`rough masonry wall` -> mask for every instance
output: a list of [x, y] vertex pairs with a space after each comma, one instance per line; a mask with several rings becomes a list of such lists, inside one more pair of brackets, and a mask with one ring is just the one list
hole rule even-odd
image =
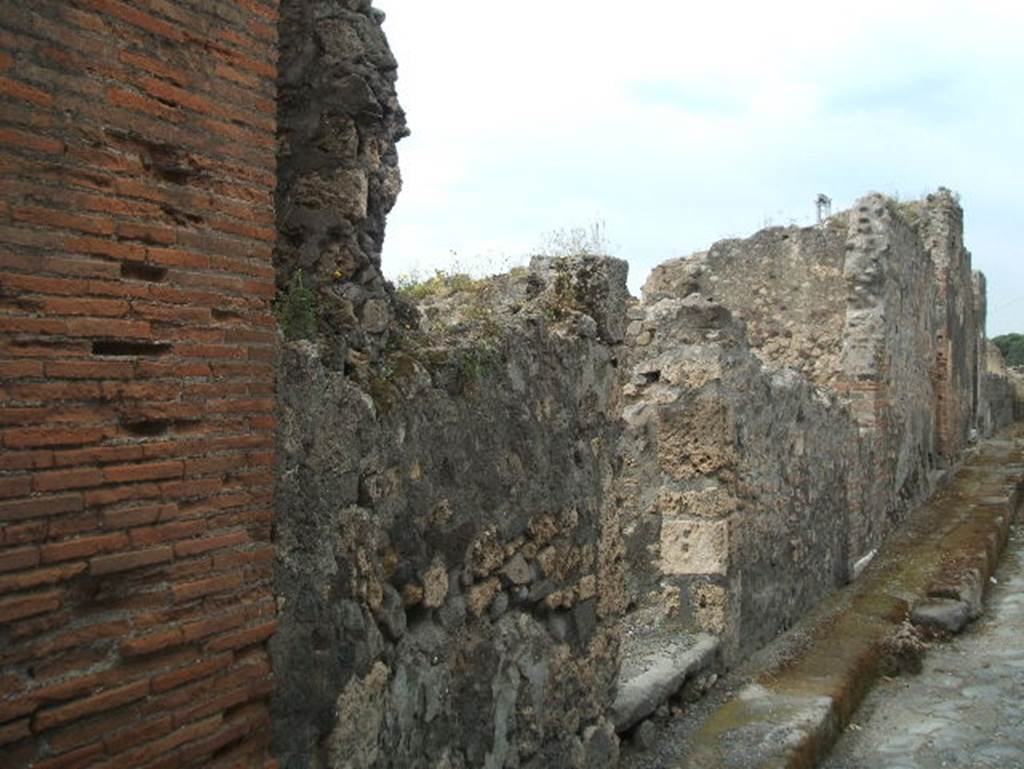
[[316, 295], [320, 335], [333, 339], [325, 360], [340, 370], [348, 361], [377, 356], [385, 344], [392, 313], [389, 291], [379, 269], [386, 215], [395, 203], [401, 184], [395, 144], [408, 133], [395, 90], [397, 67], [381, 27], [385, 15], [365, 0], [283, 0], [281, 7], [281, 51], [278, 112], [280, 135], [276, 222], [281, 236], [275, 255], [279, 286], [285, 291], [297, 278]]
[[274, 629], [270, 541], [274, 416], [273, 357], [275, 334], [269, 303], [273, 295], [276, 3], [271, 0], [76, 0], [0, 1], [0, 443], [0, 763], [6, 768], [262, 766], [266, 755], [270, 669], [264, 642]]
[[[632, 602], [648, 618], [657, 604], [676, 607], [659, 619], [663, 632], [708, 631], [721, 637], [727, 662], [766, 642], [847, 578], [848, 476], [856, 460], [857, 430], [846, 409], [793, 371], [766, 369], [746, 344], [743, 327], [722, 306], [698, 294], [674, 298], [665, 296], [665, 272], [653, 278], [663, 299], [631, 309], [623, 405], [626, 427], [621, 444], [622, 470], [617, 480]], [[656, 293], [649, 284], [644, 295]]]
[[934, 264], [921, 241], [913, 218], [918, 207], [900, 207], [888, 198], [875, 194], [862, 199], [849, 213], [850, 232], [844, 269], [847, 285], [846, 310], [839, 391], [845, 397], [862, 432], [866, 466], [854, 482], [865, 485], [864, 505], [851, 519], [850, 537], [851, 557], [858, 558], [878, 546], [895, 522], [930, 489], [932, 471], [938, 466], [934, 423], [936, 397], [932, 376], [939, 322], [931, 307], [937, 287]]
[[953, 459], [967, 443], [974, 425], [977, 402], [979, 351], [977, 341], [979, 326], [983, 332], [984, 321], [976, 316], [970, 253], [965, 249], [963, 241], [963, 212], [955, 196], [948, 190], [941, 188], [934, 194], [927, 196], [922, 205], [921, 237], [932, 258], [936, 273], [935, 311], [938, 321], [937, 339], [938, 347], [933, 376], [936, 395], [936, 436], [939, 453], [948, 461]]
[[[551, 304], [556, 279], [568, 291], [583, 272], [548, 273], [540, 266], [530, 274], [445, 288], [425, 305], [424, 323], [434, 331], [394, 330], [400, 337], [368, 371], [366, 383], [325, 366], [319, 351], [328, 341], [294, 343], [286, 350], [281, 367], [280, 472], [277, 510], [278, 586], [282, 625], [271, 645], [279, 689], [274, 701], [274, 752], [286, 769], [341, 768], [613, 767], [618, 743], [604, 714], [611, 699], [618, 649], [611, 621], [623, 606], [617, 530], [607, 498], [613, 472], [615, 372], [613, 347], [599, 335], [598, 324], [563, 301]], [[586, 287], [625, 297], [625, 264], [614, 262], [615, 286], [593, 271], [585, 275]]]
[[1022, 416], [1016, 404], [1018, 392], [1024, 396], [1024, 379], [1006, 366], [1001, 352], [995, 344], [987, 341], [984, 351], [986, 365], [982, 376], [980, 405], [982, 412], [978, 419], [979, 429], [987, 434], [1000, 430]]
[[819, 228], [768, 228], [747, 239], [718, 241], [708, 252], [667, 262], [655, 268], [644, 288], [644, 301], [651, 302], [662, 296], [683, 297], [694, 291], [731, 309], [735, 317], [746, 322], [749, 346], [767, 363], [792, 368], [820, 385], [833, 385], [838, 372], [845, 315], [844, 251], [848, 235], [846, 216], [836, 216]]
[[[951, 460], [939, 454], [935, 433], [941, 429], [963, 446], [985, 394], [991, 394], [993, 427], [1007, 421], [1007, 379], [985, 373], [976, 353], [984, 334], [984, 279], [971, 274], [962, 242], [960, 209], [950, 194], [942, 191], [919, 203], [903, 204], [872, 194], [818, 228], [768, 229], [745, 240], [722, 241], [706, 252], [660, 265], [644, 287], [644, 303], [629, 310], [623, 409], [626, 427], [620, 448], [624, 468], [616, 482], [628, 557], [627, 581], [634, 610], [626, 624], [655, 620], [667, 629], [711, 631], [722, 636], [727, 660], [766, 642], [852, 573], [852, 564], [878, 546], [908, 508], [930, 492], [936, 472]], [[954, 270], [937, 269], [937, 258], [958, 259]], [[949, 364], [937, 378], [936, 359]]]

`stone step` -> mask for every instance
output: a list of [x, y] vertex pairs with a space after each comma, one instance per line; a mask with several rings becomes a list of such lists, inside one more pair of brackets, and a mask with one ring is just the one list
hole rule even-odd
[[624, 635], [615, 699], [611, 711], [611, 719], [617, 732], [621, 734], [652, 714], [657, 708], [680, 690], [686, 681], [715, 666], [720, 642], [717, 637], [707, 634], [682, 634], [668, 631], [662, 632], [654, 631]]

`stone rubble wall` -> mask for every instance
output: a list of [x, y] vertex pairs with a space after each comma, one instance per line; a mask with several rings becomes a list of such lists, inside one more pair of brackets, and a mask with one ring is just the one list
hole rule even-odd
[[938, 350], [933, 377], [936, 395], [936, 439], [938, 454], [948, 461], [954, 460], [969, 441], [978, 403], [978, 386], [979, 348], [977, 342], [980, 328], [983, 334], [984, 318], [977, 318], [970, 253], [965, 249], [963, 241], [963, 212], [953, 193], [941, 187], [938, 192], [927, 196], [920, 206], [922, 217], [920, 229], [922, 239], [932, 258], [936, 273], [935, 309], [938, 321]]
[[908, 509], [931, 492], [938, 472], [950, 464], [937, 438], [943, 431], [946, 451], [959, 451], [979, 424], [985, 433], [1004, 425], [1013, 411], [1004, 374], [988, 373], [979, 353], [984, 337], [984, 277], [972, 274], [960, 231], [962, 215], [952, 194], [942, 190], [918, 203], [901, 203], [873, 194], [819, 228], [768, 229], [745, 240], [725, 240], [705, 252], [656, 267], [644, 289], [645, 304], [630, 309], [622, 404], [626, 426], [620, 450], [625, 462], [618, 484], [627, 557], [627, 583], [634, 613], [678, 629], [688, 628], [724, 634], [726, 655], [732, 657], [769, 640], [827, 592], [852, 577], [855, 563], [876, 549]]
[[818, 228], [774, 228], [656, 268], [639, 304], [625, 292], [625, 263], [598, 257], [536, 258], [527, 269], [479, 282], [459, 276], [429, 281], [415, 297], [395, 294], [379, 275], [383, 221], [399, 188], [394, 144], [406, 131], [379, 14], [365, 2], [290, 0], [283, 5], [277, 268], [283, 301], [293, 291], [298, 271], [313, 296], [317, 322], [308, 342], [289, 342], [280, 365], [277, 569], [280, 627], [270, 649], [279, 685], [273, 706], [273, 749], [285, 768], [614, 766], [617, 740], [608, 718], [623, 635], [642, 618], [660, 633], [710, 632], [720, 637], [727, 665], [766, 642], [852, 576], [854, 562], [874, 549], [970, 438], [989, 381], [978, 365], [984, 289], [963, 249], [959, 205], [945, 190], [921, 203], [898, 204], [875, 194]]
[[274, 703], [274, 751], [284, 767], [432, 767], [614, 767], [618, 741], [605, 717], [616, 669], [617, 642], [612, 621], [623, 608], [621, 548], [609, 492], [615, 468], [616, 353], [590, 316], [572, 309], [590, 290], [610, 302], [625, 296], [625, 263], [607, 262], [616, 285], [582, 265], [556, 273], [565, 285], [551, 286], [554, 273], [538, 268], [527, 277], [477, 283], [446, 298], [444, 307], [424, 309], [424, 320], [448, 325], [430, 335], [406, 328], [399, 345], [384, 352], [365, 385], [325, 365], [315, 344], [299, 341], [286, 348], [281, 364], [277, 537], [280, 628], [270, 647], [279, 684]]
[[395, 144], [409, 132], [396, 95], [397, 64], [382, 29], [385, 14], [371, 6], [370, 0], [282, 0], [280, 11], [280, 58], [278, 84], [279, 141], [276, 204], [279, 237], [274, 256], [279, 290], [286, 293], [301, 272], [301, 283], [317, 297], [319, 334], [332, 340], [325, 359], [335, 368], [342, 368], [350, 358], [374, 357], [385, 345], [392, 314], [389, 289], [381, 274], [380, 259], [386, 219], [402, 187]]
[[685, 298], [665, 298], [632, 310], [623, 396], [624, 432], [620, 450], [624, 467], [618, 479], [631, 603], [647, 613], [661, 602], [663, 629], [696, 629], [721, 635], [727, 660], [765, 643], [847, 578], [846, 530], [849, 514], [846, 479], [856, 459], [857, 432], [846, 408], [793, 371], [766, 368], [746, 344], [743, 327], [720, 305], [693, 293]]
[[823, 228], [768, 228], [749, 238], [718, 241], [709, 251], [686, 258], [671, 260], [655, 268], [644, 287], [644, 299], [648, 303], [660, 296], [684, 297], [695, 292], [730, 308], [734, 317], [745, 322], [749, 346], [765, 363], [790, 367], [821, 386], [834, 385], [840, 370], [839, 361], [843, 339], [845, 288], [843, 272], [847, 231], [845, 217], [835, 216]]
[[936, 393], [932, 379], [939, 322], [932, 307], [937, 287], [934, 263], [919, 237], [915, 217], [919, 208], [912, 204], [899, 204], [878, 194], [865, 197], [849, 213], [849, 233], [844, 271], [847, 287], [841, 375], [836, 388], [848, 403], [861, 432], [870, 463], [852, 480], [864, 487], [863, 503], [850, 522], [850, 557], [857, 559], [876, 548], [903, 513], [931, 490], [931, 474], [938, 468], [935, 422]]

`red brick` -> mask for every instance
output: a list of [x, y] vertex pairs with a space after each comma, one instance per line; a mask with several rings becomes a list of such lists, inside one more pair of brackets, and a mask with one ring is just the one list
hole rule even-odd
[[135, 339], [148, 339], [153, 335], [149, 322], [110, 319], [76, 318], [67, 320], [67, 333], [73, 336], [98, 337], [109, 337]]
[[247, 532], [239, 531], [212, 537], [189, 540], [175, 543], [174, 548], [176, 556], [180, 558], [189, 557], [215, 550], [248, 544], [251, 540]]
[[33, 476], [33, 486], [38, 491], [54, 491], [75, 488], [83, 488], [97, 486], [104, 482], [104, 475], [100, 470], [89, 468], [82, 469], [51, 471], [38, 473]]
[[47, 520], [42, 520], [16, 525], [6, 524], [0, 528], [0, 538], [6, 546], [13, 546], [31, 543], [38, 543], [46, 539], [48, 528]]
[[171, 561], [173, 554], [172, 547], [159, 547], [145, 550], [102, 556], [98, 556], [91, 558], [89, 563], [90, 573], [94, 575], [104, 575]]
[[135, 365], [133, 361], [125, 361], [103, 360], [98, 361], [88, 360], [56, 360], [46, 362], [46, 376], [56, 378], [91, 379], [105, 379], [128, 378], [134, 375]]
[[242, 584], [242, 574], [228, 574], [196, 581], [173, 585], [171, 591], [175, 602], [183, 602], [207, 595], [237, 588]]
[[175, 123], [179, 123], [185, 120], [185, 115], [175, 108], [169, 106], [157, 100], [149, 98], [120, 87], [110, 87], [107, 93], [108, 100], [115, 106], [135, 110], [149, 114], [160, 119]]
[[173, 689], [196, 680], [207, 677], [230, 666], [233, 660], [233, 654], [226, 653], [206, 659], [195, 664], [156, 676], [152, 680], [152, 692], [159, 693]]
[[50, 590], [50, 592], [4, 598], [0, 598], [0, 622], [9, 622], [26, 617], [32, 616], [58, 609], [60, 605], [59, 593]]
[[[157, 766], [149, 762], [186, 743], [196, 744], [199, 739], [217, 732], [223, 720], [219, 714], [201, 721], [181, 726], [174, 732], [160, 739], [149, 742], [138, 748], [123, 754], [103, 765], [103, 769], [134, 769], [145, 764], [152, 769]], [[173, 767], [189, 765], [184, 762], [179, 763], [179, 758], [173, 755], [168, 757], [169, 762], [166, 766]]]
[[67, 322], [55, 319], [12, 316], [0, 316], [0, 331], [8, 333], [41, 334], [52, 335], [67, 333]]
[[109, 529], [119, 529], [148, 524], [158, 521], [161, 511], [161, 506], [157, 505], [146, 506], [104, 511], [103, 516], [103, 527]]
[[96, 758], [105, 752], [103, 742], [96, 742], [71, 752], [62, 754], [49, 759], [43, 760], [33, 765], [33, 769], [82, 769], [95, 765]]
[[25, 360], [21, 361], [13, 360], [11, 361], [0, 361], [0, 378], [8, 379], [38, 377], [43, 375], [43, 365], [41, 361]]
[[39, 549], [33, 545], [28, 547], [12, 548], [0, 549], [0, 572], [6, 572], [29, 568], [38, 565], [40, 558]]
[[133, 657], [151, 654], [180, 645], [186, 641], [183, 631], [177, 627], [167, 630], [123, 641], [120, 647], [122, 655], [129, 657]]
[[156, 17], [138, 10], [116, 0], [82, 0], [83, 4], [97, 11], [119, 18], [144, 30], [161, 36], [175, 42], [182, 42], [186, 36], [183, 30]]
[[57, 451], [53, 455], [53, 466], [64, 466], [128, 461], [142, 459], [144, 455], [144, 448], [139, 445], [119, 445]]
[[18, 400], [28, 402], [41, 402], [51, 404], [56, 401], [67, 400], [74, 400], [78, 401], [94, 399], [99, 396], [99, 386], [93, 382], [57, 382], [26, 385], [17, 384], [9, 388], [12, 396]]
[[190, 641], [237, 628], [244, 624], [246, 620], [246, 611], [242, 609], [235, 609], [224, 614], [189, 623], [184, 626], [185, 638]]
[[277, 628], [277, 621], [273, 620], [251, 628], [216, 637], [206, 644], [206, 648], [212, 651], [222, 651], [230, 649], [236, 649], [260, 643], [273, 635]]
[[23, 451], [19, 452], [11, 451], [0, 452], [0, 470], [9, 471], [33, 469], [45, 469], [53, 466], [53, 454], [48, 451]]
[[110, 428], [98, 427], [82, 427], [76, 428], [56, 427], [11, 429], [3, 431], [2, 436], [4, 445], [13, 448], [34, 448], [50, 446], [82, 445], [99, 441], [108, 436], [111, 432]]
[[165, 63], [133, 51], [122, 50], [118, 53], [120, 61], [127, 63], [151, 73], [173, 81], [181, 85], [187, 85], [191, 78], [187, 72], [169, 66]]
[[107, 505], [130, 501], [154, 499], [163, 496], [161, 488], [157, 484], [142, 483], [123, 486], [113, 486], [89, 491], [85, 493], [85, 503], [88, 507]]
[[41, 711], [34, 716], [33, 723], [33, 731], [40, 731], [129, 703], [145, 697], [149, 691], [149, 680], [143, 680], [117, 688], [108, 690], [65, 705]]
[[8, 502], [0, 502], [0, 521], [7, 521], [46, 516], [78, 511], [83, 509], [83, 497], [79, 494], [66, 494], [64, 495], [38, 497]]
[[184, 465], [180, 462], [159, 462], [157, 463], [120, 465], [104, 468], [103, 475], [108, 482], [117, 483], [163, 479], [181, 477], [184, 471]]
[[43, 301], [43, 311], [53, 315], [77, 315], [99, 317], [120, 317], [126, 315], [129, 308], [128, 303], [120, 300], [76, 298], [49, 298]]
[[173, 727], [173, 719], [169, 716], [164, 716], [155, 720], [133, 725], [128, 728], [104, 735], [103, 739], [104, 745], [108, 753], [115, 755], [133, 747], [143, 742], [149, 742], [170, 732]]
[[[131, 542], [135, 546], [141, 546], [176, 540], [186, 539], [192, 537], [206, 529], [208, 523], [203, 519], [195, 519], [175, 522], [152, 527], [133, 529], [130, 533]], [[178, 553], [176, 545], [174, 552]]]
[[60, 542], [45, 544], [40, 547], [41, 558], [44, 563], [50, 563], [68, 560], [86, 558], [100, 552], [110, 552], [128, 546], [128, 537], [122, 533], [115, 533], [68, 540]]
[[0, 746], [15, 742], [31, 736], [31, 731], [29, 726], [30, 720], [26, 718], [0, 726]]
[[44, 585], [49, 585], [72, 578], [84, 572], [86, 567], [84, 563], [76, 563], [66, 565], [12, 573], [0, 577], [0, 594], [14, 591], [30, 589]]
[[8, 128], [0, 128], [0, 144], [54, 155], [60, 154], [64, 148], [64, 144], [57, 140]]
[[108, 218], [90, 217], [47, 208], [22, 206], [12, 210], [12, 218], [16, 221], [23, 221], [27, 223], [54, 229], [66, 229], [79, 231], [97, 235], [112, 235], [115, 230], [115, 224]]
[[7, 498], [24, 496], [30, 493], [32, 488], [31, 476], [25, 475], [21, 476], [0, 476], [0, 498]]

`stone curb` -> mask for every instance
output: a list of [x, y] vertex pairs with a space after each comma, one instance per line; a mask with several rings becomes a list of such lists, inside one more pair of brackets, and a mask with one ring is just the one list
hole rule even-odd
[[984, 441], [966, 457], [949, 484], [913, 514], [856, 582], [830, 598], [812, 614], [809, 644], [793, 657], [761, 675], [712, 713], [695, 735], [680, 769], [810, 769], [823, 759], [879, 676], [898, 660], [903, 649], [897, 639], [913, 639], [906, 626], [913, 614], [934, 632], [942, 632], [942, 624], [931, 621], [937, 615], [961, 627], [981, 613], [983, 598], [1007, 541], [1010, 526], [1024, 502], [1024, 424], [1018, 423], [994, 439]]

